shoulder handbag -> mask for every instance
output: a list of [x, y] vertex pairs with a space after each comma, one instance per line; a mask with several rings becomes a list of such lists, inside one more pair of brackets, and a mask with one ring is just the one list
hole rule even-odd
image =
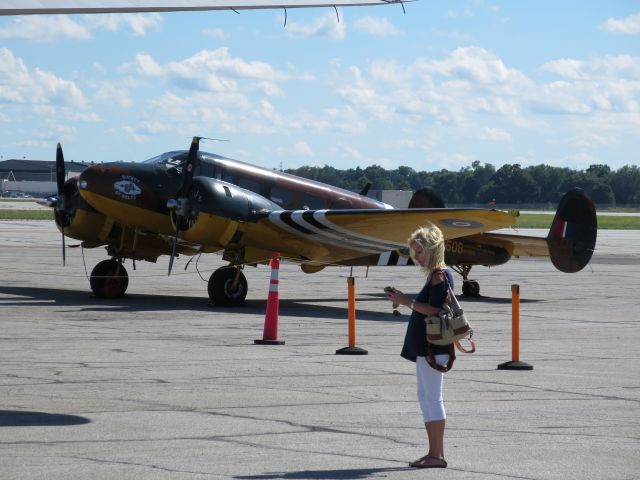
[[[467, 353], [471, 353], [475, 352], [475, 343], [472, 339], [473, 331], [448, 281], [446, 274], [444, 273], [447, 290], [442, 307], [438, 314], [425, 317], [426, 329], [426, 338], [427, 342], [435, 345], [454, 345], [462, 352]], [[461, 339], [468, 339], [471, 345], [469, 350], [462, 347], [459, 342]]]

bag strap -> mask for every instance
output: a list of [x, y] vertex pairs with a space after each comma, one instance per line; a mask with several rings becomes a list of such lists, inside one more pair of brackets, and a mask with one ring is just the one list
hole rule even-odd
[[427, 353], [426, 360], [429, 365], [436, 370], [445, 373], [451, 369], [456, 358], [455, 349], [453, 344], [448, 345], [449, 352], [449, 360], [445, 366], [438, 364], [435, 359], [435, 356], [429, 344], [427, 344]]
[[470, 344], [470, 349], [466, 349], [461, 345], [460, 341], [457, 340], [453, 342], [456, 347], [460, 352], [470, 354], [475, 352], [476, 350], [476, 345], [475, 341], [470, 338], [466, 338], [465, 340], [468, 340]]
[[443, 306], [446, 302], [447, 298], [447, 294], [451, 293], [452, 295], [452, 290], [449, 281], [448, 276], [445, 269], [437, 268], [439, 269], [434, 269], [429, 278], [427, 283], [431, 288], [433, 285], [432, 281], [434, 275], [439, 272], [443, 274], [443, 280], [445, 285], [443, 297]]

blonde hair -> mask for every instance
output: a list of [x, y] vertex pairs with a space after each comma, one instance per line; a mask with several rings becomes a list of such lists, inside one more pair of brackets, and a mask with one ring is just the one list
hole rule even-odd
[[441, 230], [436, 226], [430, 223], [425, 226], [419, 228], [412, 233], [408, 239], [408, 243], [411, 257], [415, 264], [419, 265], [414, 257], [414, 253], [411, 247], [413, 243], [419, 244], [422, 248], [427, 256], [426, 264], [422, 268], [425, 273], [428, 273], [435, 268], [444, 266], [445, 247], [444, 236]]

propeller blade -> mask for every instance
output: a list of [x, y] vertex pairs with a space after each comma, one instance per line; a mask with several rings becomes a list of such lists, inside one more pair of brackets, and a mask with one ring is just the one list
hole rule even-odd
[[57, 195], [55, 201], [51, 201], [51, 205], [55, 209], [57, 218], [61, 227], [62, 239], [62, 254], [63, 266], [66, 266], [66, 252], [64, 228], [67, 221], [67, 213], [64, 211], [66, 207], [67, 202], [64, 196], [65, 170], [64, 158], [62, 148], [60, 143], [58, 142], [56, 152], [56, 171]]
[[56, 171], [57, 191], [58, 195], [61, 195], [63, 190], [65, 179], [65, 169], [64, 158], [61, 145], [62, 144], [58, 143], [56, 153]]
[[64, 228], [62, 228], [62, 252], [63, 266], [66, 266], [66, 260], [65, 241]]
[[183, 172], [183, 181], [181, 189], [178, 193], [181, 197], [169, 201], [167, 205], [170, 209], [174, 209], [175, 229], [175, 234], [168, 269], [168, 276], [170, 275], [176, 253], [179, 234], [181, 227], [183, 218], [189, 210], [188, 198], [187, 196], [189, 191], [199, 158], [199, 142], [203, 137], [194, 136], [191, 144], [186, 163]]
[[183, 176], [182, 195], [186, 195], [189, 189], [194, 173], [195, 168], [199, 159], [199, 142], [202, 137], [193, 137], [188, 156], [187, 161], [184, 168]]
[[176, 253], [177, 243], [177, 228], [176, 230], [176, 235], [174, 238], [172, 248], [172, 252], [170, 258], [168, 269], [168, 276], [170, 276]]

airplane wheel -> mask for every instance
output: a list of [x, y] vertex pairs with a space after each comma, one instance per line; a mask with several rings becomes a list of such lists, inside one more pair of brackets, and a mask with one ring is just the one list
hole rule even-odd
[[471, 297], [479, 297], [480, 287], [478, 282], [474, 280], [467, 280], [463, 281], [462, 292], [464, 296]]
[[121, 263], [114, 259], [102, 261], [95, 266], [91, 273], [90, 280], [90, 285], [92, 290], [97, 297], [104, 298], [115, 298], [123, 296], [128, 286], [128, 274], [125, 268]]
[[246, 278], [242, 272], [239, 272], [239, 278], [237, 284], [233, 290], [233, 284], [237, 271], [235, 268], [222, 267], [214, 271], [209, 280], [208, 285], [208, 292], [211, 302], [220, 306], [239, 306], [243, 305], [247, 294], [248, 286]]

